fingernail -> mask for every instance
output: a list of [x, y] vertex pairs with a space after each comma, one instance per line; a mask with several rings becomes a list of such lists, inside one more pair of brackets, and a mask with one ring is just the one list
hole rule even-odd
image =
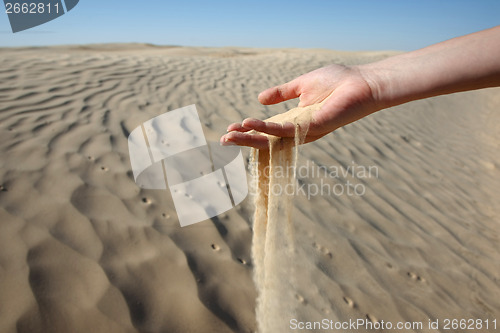
[[226, 139], [221, 141], [220, 140], [220, 145], [223, 146], [233, 146], [237, 144], [231, 141], [229, 141]]

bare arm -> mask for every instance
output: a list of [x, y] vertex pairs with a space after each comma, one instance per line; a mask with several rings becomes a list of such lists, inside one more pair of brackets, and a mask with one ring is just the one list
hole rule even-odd
[[445, 94], [490, 87], [500, 86], [500, 25], [493, 28], [446, 41], [418, 50], [396, 56], [374, 63], [360, 67], [372, 89], [376, 100], [381, 104], [380, 108], [388, 107], [419, 99]]
[[[327, 66], [303, 75], [287, 83], [263, 91], [259, 96], [259, 101], [263, 104], [273, 104], [299, 97], [299, 107], [323, 102], [321, 109], [315, 112], [309, 130], [306, 142], [313, 141], [333, 131], [338, 128], [382, 109], [419, 99], [445, 94], [489, 87], [500, 86], [500, 25], [493, 28], [453, 39], [418, 50], [388, 58], [381, 61], [365, 65], [348, 67], [336, 65]], [[249, 118], [240, 123], [231, 124], [228, 128], [228, 133], [221, 138], [221, 144], [232, 144], [245, 145], [263, 149], [267, 148], [267, 138], [261, 135], [247, 133], [251, 130], [278, 136], [289, 137], [294, 135], [294, 127]]]

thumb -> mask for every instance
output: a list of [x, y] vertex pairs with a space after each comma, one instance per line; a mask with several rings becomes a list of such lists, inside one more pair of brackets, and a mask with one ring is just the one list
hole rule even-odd
[[299, 97], [301, 93], [299, 88], [300, 88], [296, 80], [294, 80], [289, 82], [282, 85], [276, 86], [265, 90], [259, 94], [258, 99], [261, 104], [266, 105], [279, 103], [287, 100]]

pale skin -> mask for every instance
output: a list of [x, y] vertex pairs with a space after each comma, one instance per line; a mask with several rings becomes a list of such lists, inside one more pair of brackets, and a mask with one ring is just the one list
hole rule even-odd
[[[414, 51], [387, 58], [378, 62], [357, 66], [330, 65], [305, 74], [287, 83], [267, 89], [259, 94], [258, 99], [264, 105], [274, 104], [299, 97], [299, 106], [306, 106], [318, 103], [323, 103], [322, 107], [313, 114], [305, 142], [315, 141], [338, 128], [360, 119], [379, 110], [416, 100], [451, 93], [500, 86], [500, 26], [449, 40]], [[281, 124], [259, 120], [254, 118], [248, 118], [239, 123], [234, 123], [228, 126], [226, 134], [221, 137], [221, 145], [240, 145], [263, 149], [268, 149], [268, 137], [258, 133], [263, 133], [280, 137], [294, 137], [296, 127], [290, 123]]]

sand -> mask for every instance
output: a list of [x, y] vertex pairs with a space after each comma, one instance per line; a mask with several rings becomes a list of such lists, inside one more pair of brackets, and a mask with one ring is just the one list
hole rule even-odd
[[[253, 203], [250, 197], [236, 208], [210, 220], [181, 229], [168, 191], [142, 190], [134, 183], [127, 148], [127, 134], [144, 121], [182, 106], [196, 104], [207, 140], [216, 142], [229, 124], [250, 116], [264, 119], [297, 106], [297, 101], [262, 107], [255, 97], [262, 90], [329, 63], [359, 64], [389, 56], [391, 52], [338, 52], [321, 50], [157, 47], [146, 45], [106, 45], [0, 49], [0, 332], [256, 332], [257, 326], [255, 313], [257, 293], [253, 281], [254, 264], [251, 256]], [[304, 321], [367, 319], [374, 322], [423, 322], [423, 328], [406, 332], [430, 332], [428, 321], [439, 320], [442, 331], [445, 318], [500, 320], [500, 154], [500, 89], [488, 89], [422, 100], [377, 113], [300, 148], [297, 179], [299, 188], [306, 189], [294, 198], [292, 216], [295, 231], [294, 282], [295, 320]], [[323, 184], [337, 193], [313, 194]], [[360, 172], [373, 166], [370, 178]], [[284, 326], [282, 332], [299, 331]], [[247, 159], [251, 151], [245, 148], [243, 152]], [[495, 331], [484, 327], [476, 332]]]
[[[256, 308], [256, 317], [259, 333], [275, 332], [287, 326], [287, 318], [296, 318], [294, 293], [296, 286], [293, 282], [296, 270], [293, 264], [295, 256], [295, 244], [293, 222], [291, 217], [293, 200], [296, 184], [295, 173], [291, 173], [284, 177], [276, 177], [277, 168], [283, 168], [287, 170], [294, 165], [294, 146], [295, 140], [299, 141], [298, 135], [294, 138], [281, 138], [269, 135], [269, 149], [261, 150], [251, 149], [252, 178], [255, 196], [255, 210], [253, 224], [252, 258], [254, 266], [254, 279], [258, 294]], [[298, 123], [294, 121], [296, 125], [296, 134], [298, 134]], [[278, 188], [277, 193], [272, 192], [274, 188]]]
[[298, 147], [305, 142], [305, 137], [309, 128], [313, 113], [320, 108], [322, 104], [317, 104], [306, 107], [298, 107], [272, 117], [266, 120], [281, 124], [290, 123], [295, 124], [295, 137], [282, 138], [271, 135], [266, 135], [269, 141], [268, 148], [263, 150], [251, 149], [250, 169], [252, 176], [251, 193], [254, 197], [254, 213], [253, 224], [252, 257], [254, 268], [254, 279], [257, 291], [256, 318], [258, 331], [262, 333], [271, 332], [278, 332], [289, 325], [290, 318], [296, 318], [297, 303], [294, 298], [294, 292], [297, 288], [294, 277], [297, 273], [297, 268], [294, 264], [296, 255], [295, 238], [295, 230], [292, 219], [293, 201], [297, 187], [296, 176]]

